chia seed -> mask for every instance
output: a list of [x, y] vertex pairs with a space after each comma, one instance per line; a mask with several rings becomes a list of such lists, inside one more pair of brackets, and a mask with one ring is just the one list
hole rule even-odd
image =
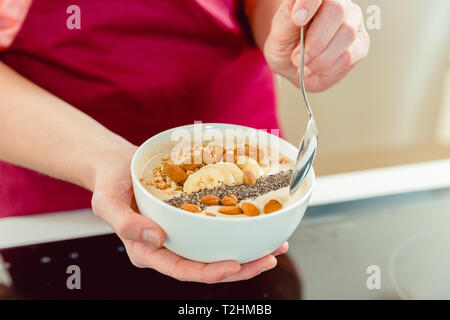
[[288, 171], [281, 171], [275, 174], [262, 177], [256, 180], [256, 185], [247, 185], [243, 184], [236, 186], [226, 186], [202, 190], [188, 194], [184, 194], [165, 200], [166, 203], [179, 208], [184, 203], [190, 203], [195, 204], [204, 209], [205, 205], [199, 202], [201, 198], [206, 195], [216, 195], [221, 199], [226, 195], [232, 194], [236, 195], [239, 201], [247, 199], [254, 199], [269, 192], [277, 190], [281, 188], [289, 186], [292, 173], [292, 169]]

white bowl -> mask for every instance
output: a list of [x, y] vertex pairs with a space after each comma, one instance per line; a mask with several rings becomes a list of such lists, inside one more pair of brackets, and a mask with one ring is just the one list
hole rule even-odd
[[[225, 260], [234, 260], [243, 263], [258, 259], [274, 251], [289, 238], [298, 226], [303, 216], [309, 201], [315, 176], [312, 169], [305, 180], [308, 185], [304, 194], [297, 202], [283, 209], [270, 214], [247, 218], [227, 217], [213, 217], [189, 213], [165, 203], [144, 189], [139, 180], [142, 170], [150, 155], [154, 154], [160, 150], [162, 142], [169, 141], [173, 130], [182, 128], [193, 132], [194, 125], [189, 125], [168, 130], [153, 136], [140, 146], [133, 157], [131, 165], [132, 180], [136, 202], [141, 213], [156, 222], [166, 233], [165, 247], [179, 255], [188, 259], [203, 262], [213, 262]], [[262, 135], [278, 139], [280, 152], [291, 159], [296, 159], [298, 149], [283, 139], [261, 131]], [[246, 127], [227, 124], [215, 124], [203, 123], [202, 129], [217, 129], [223, 132], [228, 128], [240, 128], [244, 130], [251, 129]]]

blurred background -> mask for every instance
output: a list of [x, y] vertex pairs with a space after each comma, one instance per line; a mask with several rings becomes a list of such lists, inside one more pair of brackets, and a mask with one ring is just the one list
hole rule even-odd
[[[319, 175], [360, 170], [416, 162], [450, 158], [450, 0], [423, 1], [419, 0], [355, 0], [361, 7], [368, 27], [368, 20], [373, 13], [369, 8], [374, 5], [380, 8], [381, 25], [379, 30], [367, 28], [371, 38], [371, 47], [368, 57], [357, 66], [346, 78], [333, 88], [321, 93], [308, 94], [319, 128], [319, 145], [315, 168]], [[300, 142], [308, 117], [300, 91], [287, 81], [280, 78], [278, 82], [279, 88], [279, 117], [285, 138], [296, 145]]]

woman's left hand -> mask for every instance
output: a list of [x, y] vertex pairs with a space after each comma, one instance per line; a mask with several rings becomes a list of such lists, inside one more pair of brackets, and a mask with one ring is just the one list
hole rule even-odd
[[231, 260], [208, 263], [203, 263], [186, 259], [169, 250], [163, 246], [166, 236], [164, 230], [152, 220], [138, 213], [138, 209], [132, 191], [130, 164], [137, 147], [126, 142], [111, 147], [100, 153], [98, 159], [95, 163], [95, 173], [94, 184], [90, 187], [93, 191], [92, 206], [94, 214], [108, 223], [123, 242], [131, 263], [135, 266], [141, 268], [151, 268], [176, 279], [186, 281], [207, 283], [232, 282], [253, 278], [262, 272], [267, 271], [275, 267], [277, 262], [276, 256], [285, 253], [288, 249], [288, 242], [284, 243], [275, 251], [259, 259], [242, 264]]
[[322, 91], [332, 86], [345, 76], [358, 62], [367, 56], [370, 42], [369, 36], [365, 28], [361, 8], [349, 0], [283, 0], [273, 18], [269, 34], [264, 45], [264, 54], [269, 65], [274, 72], [289, 79], [294, 85], [299, 86], [299, 42], [300, 27], [306, 25], [307, 29], [305, 41], [305, 64], [304, 73], [306, 90], [313, 92]]

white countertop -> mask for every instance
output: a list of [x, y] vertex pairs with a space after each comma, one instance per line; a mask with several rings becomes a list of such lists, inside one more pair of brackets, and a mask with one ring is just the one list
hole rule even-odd
[[[392, 167], [317, 177], [310, 203], [310, 206], [320, 205], [387, 195], [432, 189], [450, 187], [450, 159]], [[28, 216], [4, 218], [0, 219], [0, 248], [4, 248], [31, 244], [112, 233], [111, 227], [93, 215], [90, 209], [65, 212], [58, 212]]]

